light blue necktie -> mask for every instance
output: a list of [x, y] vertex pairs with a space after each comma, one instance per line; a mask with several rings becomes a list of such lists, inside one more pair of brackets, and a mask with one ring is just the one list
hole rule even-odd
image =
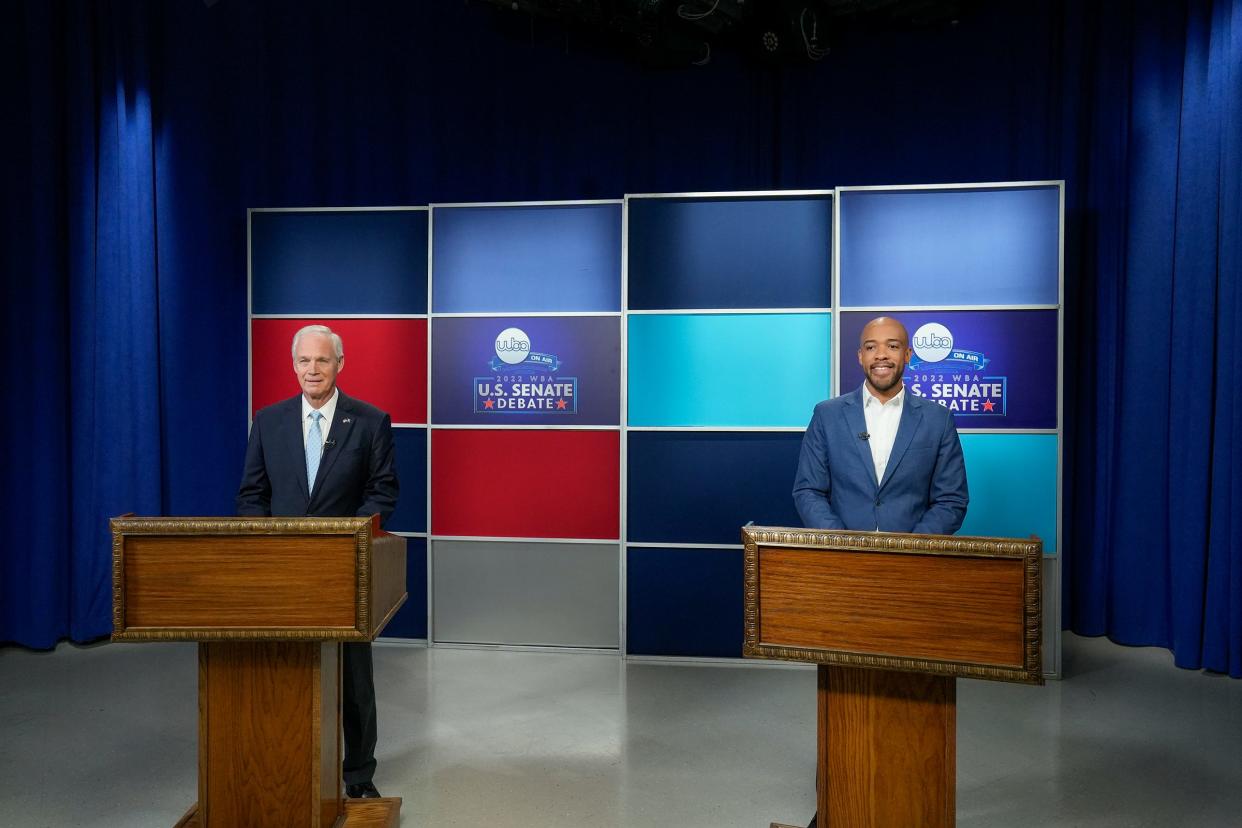
[[312, 492], [320, 462], [323, 448], [322, 434], [319, 421], [324, 417], [319, 411], [313, 411], [308, 416], [312, 421], [306, 438], [305, 451], [308, 486], [308, 493]]

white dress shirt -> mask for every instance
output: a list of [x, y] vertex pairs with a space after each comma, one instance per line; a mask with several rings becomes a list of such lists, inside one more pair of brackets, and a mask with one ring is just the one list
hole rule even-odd
[[883, 402], [874, 395], [869, 386], [864, 383], [863, 394], [864, 412], [869, 444], [875, 469], [877, 485], [882, 480], [891, 455], [892, 449], [899, 426], [904, 400], [904, 383], [901, 390], [887, 402]]
[[334, 387], [332, 395], [328, 401], [318, 409], [314, 409], [303, 394], [301, 399], [302, 405], [302, 427], [304, 448], [308, 437], [311, 421], [310, 416], [311, 412], [317, 410], [324, 416], [320, 424], [322, 442], [326, 443], [334, 417], [335, 411], [339, 397], [338, 390]]

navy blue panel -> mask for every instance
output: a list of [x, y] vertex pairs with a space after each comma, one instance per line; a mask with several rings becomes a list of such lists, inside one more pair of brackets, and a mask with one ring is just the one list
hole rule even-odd
[[252, 313], [315, 315], [365, 314], [399, 315], [427, 313], [427, 212], [423, 210], [374, 211], [252, 212], [251, 221]]
[[667, 198], [630, 199], [629, 207], [628, 250], [628, 307], [634, 309], [755, 308], [827, 308], [830, 304], [832, 204], [830, 195], [817, 197], [677, 199]]
[[421, 427], [401, 427], [393, 429], [399, 489], [397, 506], [385, 527], [388, 531], [411, 532], [426, 532], [427, 496], [426, 429]]
[[801, 432], [654, 432], [632, 431], [628, 433], [628, 540], [632, 542], [740, 544], [740, 527], [750, 520], [759, 525], [800, 526], [791, 493], [802, 436]]
[[1060, 190], [1056, 186], [964, 190], [847, 191], [841, 195], [841, 306], [1054, 304], [1059, 295]]
[[626, 649], [628, 654], [646, 655], [717, 657], [741, 657], [743, 641], [743, 550], [628, 547], [627, 552], [627, 622]]
[[390, 638], [427, 639], [427, 591], [426, 540], [422, 538], [407, 538], [406, 588], [408, 595], [406, 602], [383, 630], [381, 638]]
[[621, 204], [591, 204], [587, 205], [561, 205], [435, 208], [434, 226], [434, 311], [438, 312], [579, 312], [620, 311]]

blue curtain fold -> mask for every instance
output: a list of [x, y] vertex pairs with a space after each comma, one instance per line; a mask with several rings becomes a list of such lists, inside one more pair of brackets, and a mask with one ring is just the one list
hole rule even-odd
[[1063, 544], [1065, 625], [1076, 632], [1171, 648], [1177, 664], [1242, 675], [1242, 405], [1237, 390], [1242, 158], [1242, 0], [986, 3], [949, 31], [859, 33], [818, 66], [775, 68], [718, 51], [706, 68], [651, 70], [547, 20], [521, 24], [484, 5], [373, 1], [361, 9], [332, 0], [47, 2], [17, 3], [0, 35], [1, 86], [18, 126], [0, 133], [6, 320], [11, 341], [34, 355], [1, 385], [11, 434], [2, 470], [7, 516], [0, 567], [0, 640], [39, 648], [106, 635], [110, 627], [110, 554], [106, 518], [118, 514], [228, 514], [246, 434], [246, 207], [335, 206], [615, 197], [626, 193], [1066, 178], [1065, 430]]

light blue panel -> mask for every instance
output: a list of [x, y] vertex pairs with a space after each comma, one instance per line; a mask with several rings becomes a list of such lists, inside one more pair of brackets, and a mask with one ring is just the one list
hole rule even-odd
[[629, 315], [628, 320], [628, 423], [632, 426], [806, 426], [815, 404], [829, 396], [830, 319], [828, 314], [758, 314], [678, 315]]
[[970, 495], [970, 501], [965, 522], [958, 534], [968, 535], [1027, 538], [1033, 534], [1042, 539], [1045, 554], [1056, 554], [1058, 437], [1054, 434], [961, 434]]
[[954, 190], [847, 191], [840, 194], [840, 305], [874, 307], [931, 305], [1057, 304], [1058, 300], [1060, 197], [1056, 186]]
[[621, 204], [589, 204], [585, 205], [560, 205], [433, 208], [433, 311], [439, 313], [607, 312], [620, 310]]

